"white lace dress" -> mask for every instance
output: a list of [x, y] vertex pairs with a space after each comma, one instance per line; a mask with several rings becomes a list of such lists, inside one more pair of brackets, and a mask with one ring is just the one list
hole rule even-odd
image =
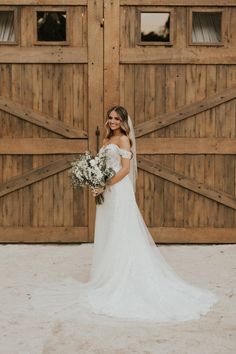
[[[105, 200], [102, 205], [98, 205], [96, 210], [95, 239], [90, 279], [88, 283], [81, 283], [72, 279], [65, 279], [64, 283], [51, 285], [46, 289], [37, 289], [32, 297], [32, 303], [35, 309], [43, 308], [54, 315], [70, 313], [70, 317], [77, 316], [81, 310], [97, 314], [110, 316], [121, 319], [142, 320], [157, 322], [183, 321], [197, 319], [208, 312], [211, 306], [218, 301], [216, 295], [206, 289], [202, 289], [189, 284], [179, 277], [167, 263], [154, 242], [145, 224], [136, 202], [131, 181], [127, 175], [119, 182], [107, 188], [104, 193]], [[131, 153], [118, 147], [114, 144], [109, 144], [100, 150], [107, 154], [109, 164], [117, 172], [121, 167], [121, 158], [131, 158]]]

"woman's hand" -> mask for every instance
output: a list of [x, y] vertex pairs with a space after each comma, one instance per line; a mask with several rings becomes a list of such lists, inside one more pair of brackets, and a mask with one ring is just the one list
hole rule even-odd
[[92, 191], [93, 196], [95, 197], [104, 192], [105, 188], [106, 187], [95, 187], [97, 188], [93, 188]]

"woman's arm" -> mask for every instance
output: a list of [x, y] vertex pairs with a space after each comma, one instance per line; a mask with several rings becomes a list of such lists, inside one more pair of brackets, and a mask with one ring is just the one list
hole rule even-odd
[[[122, 157], [121, 159], [122, 167], [115, 176], [112, 177], [107, 183], [108, 186], [111, 186], [123, 179], [129, 172], [130, 170], [130, 160], [131, 159]], [[119, 144], [120, 148], [125, 150], [130, 151], [130, 144], [129, 140], [127, 136], [122, 136], [120, 139]], [[92, 192], [92, 193], [94, 197], [98, 195], [104, 191], [105, 187], [96, 187]], [[104, 139], [103, 144], [106, 144], [106, 139]]]
[[[111, 178], [107, 183], [108, 186], [111, 186], [123, 179], [125, 176], [129, 174], [130, 168], [130, 160], [131, 159], [122, 157], [121, 160], [122, 168], [118, 171], [116, 175]], [[123, 149], [127, 151], [130, 151], [130, 144], [129, 140], [127, 136], [122, 136], [120, 139], [119, 144], [121, 149]]]

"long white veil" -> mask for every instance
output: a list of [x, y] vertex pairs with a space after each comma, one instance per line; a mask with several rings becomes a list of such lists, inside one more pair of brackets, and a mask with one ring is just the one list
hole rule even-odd
[[136, 151], [136, 147], [135, 134], [133, 124], [131, 119], [129, 115], [128, 117], [128, 123], [130, 130], [129, 136], [131, 139], [133, 143], [131, 150], [133, 155], [131, 161], [129, 176], [130, 180], [131, 179], [133, 186], [134, 192], [136, 191], [136, 187], [137, 169], [137, 162]]

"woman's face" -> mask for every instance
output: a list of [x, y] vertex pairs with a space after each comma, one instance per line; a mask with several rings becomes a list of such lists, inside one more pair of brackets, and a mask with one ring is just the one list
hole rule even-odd
[[120, 129], [121, 123], [121, 119], [117, 112], [113, 110], [114, 111], [110, 112], [108, 119], [108, 123], [111, 130], [114, 131], [118, 129]]

